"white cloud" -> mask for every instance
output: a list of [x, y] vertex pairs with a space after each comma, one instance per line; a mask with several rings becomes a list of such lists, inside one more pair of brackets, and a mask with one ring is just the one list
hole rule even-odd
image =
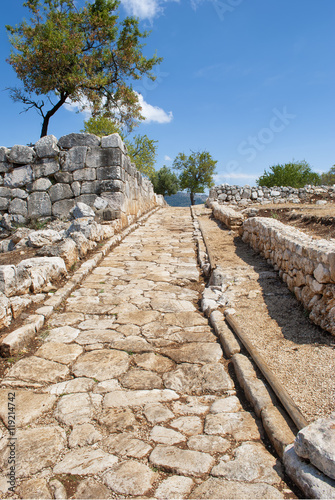
[[151, 20], [159, 15], [163, 13], [163, 4], [169, 1], [175, 1], [179, 2], [179, 0], [121, 0], [121, 2], [124, 7], [129, 15], [133, 15], [142, 19], [147, 19]]
[[164, 158], [165, 161], [172, 161], [172, 157], [171, 159], [168, 155], [165, 155]]
[[173, 114], [172, 111], [166, 112], [161, 108], [157, 106], [153, 106], [147, 103], [144, 99], [142, 95], [138, 94], [138, 98], [142, 109], [142, 114], [145, 118], [145, 122], [149, 123], [154, 122], [162, 124], [171, 122], [173, 118]]
[[82, 113], [85, 115], [85, 119], [88, 119], [91, 115], [91, 108], [89, 102], [86, 98], [84, 98], [79, 102], [74, 102], [70, 100], [68, 101], [64, 104], [64, 108], [69, 111], [78, 113]]
[[[161, 108], [157, 106], [153, 106], [145, 101], [141, 94], [136, 94], [138, 95], [138, 99], [142, 109], [142, 115], [144, 116], [146, 124], [153, 122], [161, 124], [168, 123], [172, 121], [173, 117], [172, 111], [167, 113]], [[83, 113], [87, 120], [91, 115], [91, 108], [89, 102], [86, 98], [82, 98], [81, 102], [75, 102], [69, 101], [64, 104], [65, 109], [72, 112]]]

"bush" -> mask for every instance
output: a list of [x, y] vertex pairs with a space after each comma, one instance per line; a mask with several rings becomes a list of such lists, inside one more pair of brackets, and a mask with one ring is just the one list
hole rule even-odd
[[258, 186], [272, 187], [275, 186], [287, 186], [297, 188], [303, 187], [308, 184], [316, 185], [320, 185], [320, 176], [316, 173], [312, 171], [310, 165], [304, 160], [300, 162], [293, 162], [282, 165], [278, 164], [271, 167], [269, 173], [265, 170], [263, 175], [256, 180]]

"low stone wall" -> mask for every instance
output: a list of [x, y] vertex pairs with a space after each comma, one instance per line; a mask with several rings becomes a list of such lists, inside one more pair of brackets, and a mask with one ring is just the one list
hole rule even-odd
[[52, 216], [65, 218], [78, 201], [93, 207], [96, 211], [105, 210], [107, 219], [119, 218], [124, 219], [129, 215], [138, 216], [162, 202], [155, 194], [151, 182], [139, 173], [127, 154], [126, 148], [118, 134], [114, 134], [101, 138], [91, 134], [70, 134], [60, 138], [59, 141], [52, 135], [41, 138], [33, 147], [15, 145], [11, 149], [0, 147], [0, 226], [5, 227], [12, 224], [26, 224], [29, 220]]
[[333, 201], [335, 198], [335, 186], [312, 186], [308, 185], [303, 188], [279, 187], [274, 187], [270, 188], [264, 187], [251, 187], [247, 185], [243, 187], [235, 185], [223, 184], [210, 189], [208, 201], [216, 201], [221, 204], [233, 204], [244, 206], [254, 203], [268, 204], [273, 203], [292, 203], [311, 202], [315, 201], [320, 204], [324, 203], [328, 200]]
[[207, 204], [209, 208], [211, 208], [213, 212], [214, 217], [222, 222], [230, 229], [235, 229], [239, 227], [243, 224], [244, 217], [241, 213], [236, 211], [230, 207], [223, 206], [218, 203], [214, 201], [209, 201]]
[[273, 219], [257, 217], [252, 217], [244, 221], [240, 231], [243, 240], [251, 245], [254, 249], [262, 254], [279, 272], [279, 276], [286, 282], [288, 287], [304, 305], [309, 314], [310, 319], [315, 323], [335, 336], [335, 248], [334, 243], [327, 240], [317, 240], [292, 227]]

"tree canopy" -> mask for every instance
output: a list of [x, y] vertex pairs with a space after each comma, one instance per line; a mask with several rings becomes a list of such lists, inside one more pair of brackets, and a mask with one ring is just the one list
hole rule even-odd
[[265, 170], [263, 175], [258, 178], [256, 182], [260, 186], [272, 187], [275, 186], [289, 186], [295, 188], [303, 187], [308, 184], [316, 185], [320, 184], [320, 176], [316, 173], [312, 171], [310, 165], [305, 160], [298, 162], [293, 162], [282, 165], [278, 164], [270, 167], [270, 171]]
[[213, 159], [208, 151], [203, 151], [201, 152], [192, 152], [192, 155], [187, 156], [183, 153], [178, 154], [173, 163], [174, 168], [180, 171], [179, 180], [181, 189], [185, 189], [190, 193], [191, 203], [194, 206], [194, 195], [197, 193], [204, 193], [205, 187], [209, 188], [214, 186], [213, 177], [217, 161]]
[[157, 155], [157, 140], [149, 139], [147, 135], [142, 135], [138, 134], [131, 138], [126, 138], [124, 133], [120, 126], [112, 120], [107, 115], [101, 115], [96, 117], [92, 117], [86, 121], [84, 121], [84, 132], [92, 133], [101, 137], [115, 133], [119, 134], [126, 145], [127, 146], [128, 154], [132, 162], [135, 163], [137, 169], [146, 176], [151, 177], [155, 171], [154, 167]]
[[[34, 108], [42, 115], [43, 121], [41, 136], [47, 134], [49, 120], [65, 102], [79, 103], [90, 107], [93, 117], [102, 114], [111, 117], [115, 117], [130, 130], [142, 117], [138, 96], [132, 88], [131, 83], [145, 76], [156, 79], [150, 70], [162, 60], [155, 55], [147, 59], [143, 54], [141, 40], [148, 36], [148, 32], [140, 32], [138, 24], [138, 20], [129, 16], [119, 23], [117, 10], [120, 2], [116, 0], [95, 0], [91, 3], [87, 2], [83, 8], [76, 8], [76, 0], [26, 0], [23, 5], [29, 9], [31, 16], [29, 22], [25, 21], [15, 26], [6, 26], [13, 49], [8, 60], [23, 83], [23, 88], [10, 88], [10, 94], [14, 101], [22, 101], [26, 106], [26, 110]], [[39, 98], [43, 95], [47, 97], [47, 102]], [[50, 109], [44, 110], [47, 103]]]
[[155, 171], [153, 175], [151, 175], [150, 179], [153, 185], [155, 193], [165, 196], [167, 195], [169, 196], [173, 195], [177, 193], [179, 188], [179, 182], [178, 178], [175, 173], [172, 172], [169, 168], [164, 165], [162, 168], [157, 171]]
[[334, 185], [335, 183], [335, 165], [333, 165], [328, 172], [320, 174], [320, 180], [321, 184], [326, 185]]

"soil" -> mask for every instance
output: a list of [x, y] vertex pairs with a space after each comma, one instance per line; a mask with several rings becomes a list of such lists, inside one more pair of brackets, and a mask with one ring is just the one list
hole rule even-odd
[[14, 250], [9, 252], [1, 253], [0, 254], [0, 265], [15, 265], [19, 264], [22, 260], [28, 259], [36, 257], [37, 249], [33, 248], [25, 248], [27, 249]]
[[314, 237], [326, 239], [335, 238], [335, 204], [328, 203], [326, 206], [320, 207], [313, 205], [305, 205], [297, 207], [296, 205], [288, 204], [279, 208], [278, 205], [267, 205], [266, 208], [257, 208], [257, 212], [256, 216], [261, 217], [270, 217], [278, 220], [286, 224], [291, 225], [304, 232]]
[[[234, 277], [229, 288], [232, 292], [236, 319], [250, 341], [258, 350], [274, 373], [289, 393], [305, 418], [310, 422], [318, 418], [330, 415], [335, 409], [335, 337], [312, 323], [301, 305], [269, 264], [258, 254], [240, 239], [237, 232], [229, 230], [221, 223], [212, 218], [211, 211], [199, 206], [194, 209], [199, 218], [215, 265], [227, 270], [231, 270]], [[283, 209], [275, 205], [276, 212], [285, 221]], [[319, 226], [315, 222], [315, 230], [320, 230]]]

